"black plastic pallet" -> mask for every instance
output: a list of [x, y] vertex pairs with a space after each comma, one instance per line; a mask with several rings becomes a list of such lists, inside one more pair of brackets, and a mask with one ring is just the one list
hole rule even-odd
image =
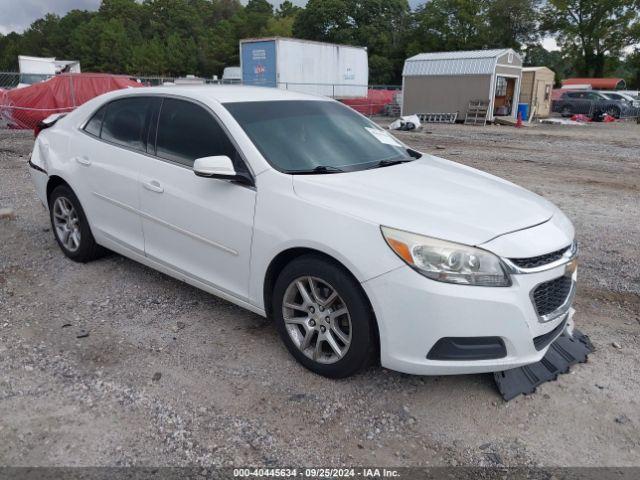
[[505, 400], [508, 401], [522, 394], [526, 395], [534, 393], [537, 387], [543, 383], [557, 379], [558, 375], [568, 372], [572, 365], [586, 362], [588, 357], [595, 349], [588, 336], [574, 328], [572, 337], [565, 333], [554, 341], [541, 361], [530, 365], [495, 373], [494, 377], [499, 391]]

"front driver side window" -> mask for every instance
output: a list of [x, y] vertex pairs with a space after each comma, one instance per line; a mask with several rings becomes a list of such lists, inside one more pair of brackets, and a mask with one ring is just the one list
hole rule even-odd
[[163, 102], [159, 119], [156, 146], [156, 156], [182, 164], [192, 168], [195, 159], [210, 156], [226, 155], [231, 158], [237, 171], [247, 171], [243, 163], [225, 132], [214, 118], [211, 113], [202, 107], [191, 102], [166, 97]]

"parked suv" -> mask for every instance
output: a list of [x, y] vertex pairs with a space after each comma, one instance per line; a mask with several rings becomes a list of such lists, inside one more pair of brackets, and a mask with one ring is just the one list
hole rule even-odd
[[[37, 194], [49, 211], [53, 234], [63, 253], [81, 263], [96, 258], [105, 247], [261, 315], [272, 318], [285, 345], [300, 364], [327, 377], [345, 377], [376, 359], [389, 369], [415, 374], [453, 374], [500, 371], [540, 361], [552, 342], [562, 334], [572, 335], [577, 250], [572, 223], [557, 207], [534, 193], [486, 173], [411, 149], [362, 115], [336, 101], [273, 88], [180, 86], [122, 90], [93, 99], [39, 133], [29, 164]], [[265, 356], [264, 362], [274, 362], [278, 355]]]
[[600, 119], [605, 113], [615, 118], [619, 118], [626, 115], [629, 111], [631, 107], [625, 100], [613, 99], [599, 91], [589, 90], [577, 90], [563, 93], [559, 100], [553, 103], [553, 111], [560, 114], [564, 117], [569, 117], [576, 114], [588, 115], [594, 119]]

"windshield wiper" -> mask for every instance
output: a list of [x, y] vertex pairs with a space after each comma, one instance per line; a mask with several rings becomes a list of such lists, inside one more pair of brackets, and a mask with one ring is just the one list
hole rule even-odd
[[387, 159], [376, 162], [371, 167], [370, 165], [369, 169], [373, 169], [378, 168], [391, 166], [399, 164], [406, 163], [413, 161], [413, 159]]
[[310, 169], [300, 170], [287, 170], [286, 173], [291, 174], [319, 174], [340, 173], [345, 171], [341, 168], [328, 165], [320, 165]]

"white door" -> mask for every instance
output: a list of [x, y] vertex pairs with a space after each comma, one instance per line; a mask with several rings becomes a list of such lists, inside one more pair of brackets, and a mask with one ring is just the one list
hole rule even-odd
[[157, 126], [156, 158], [146, 157], [141, 173], [139, 190], [142, 220], [145, 239], [145, 253], [150, 259], [162, 263], [187, 276], [210, 285], [243, 300], [247, 300], [250, 254], [256, 193], [253, 187], [216, 179], [197, 177], [191, 168], [196, 158], [218, 155], [226, 155], [233, 159], [236, 170], [248, 171], [234, 146], [211, 112], [201, 105], [185, 100], [166, 98], [162, 104]]
[[74, 188], [79, 197], [92, 228], [95, 237], [101, 243], [115, 243], [142, 254], [145, 250], [141, 220], [138, 211], [139, 207], [138, 186], [139, 171], [145, 158], [148, 117], [151, 113], [153, 99], [149, 97], [131, 97], [110, 102], [97, 111], [84, 128], [84, 133], [73, 138], [72, 153]]

